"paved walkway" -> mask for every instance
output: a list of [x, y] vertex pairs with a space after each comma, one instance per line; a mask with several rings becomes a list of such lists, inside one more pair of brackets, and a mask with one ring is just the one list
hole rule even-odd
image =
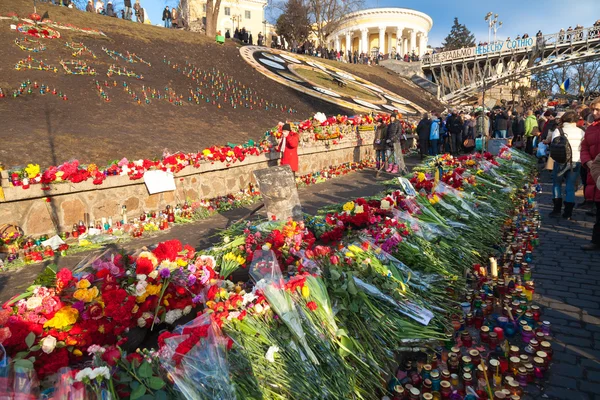
[[[542, 173], [543, 193], [540, 199], [540, 211], [542, 215], [542, 225], [540, 235], [540, 245], [534, 253], [535, 270], [532, 274], [536, 284], [536, 297], [543, 310], [543, 319], [551, 322], [554, 339], [553, 344], [553, 362], [542, 398], [577, 400], [600, 400], [600, 252], [587, 253], [580, 250], [579, 246], [590, 241], [593, 222], [593, 218], [585, 215], [583, 210], [574, 210], [574, 221], [547, 217], [551, 210], [551, 186], [549, 172]], [[577, 204], [583, 200], [580, 190], [577, 199]]]
[[[382, 181], [389, 179], [394, 176], [383, 172], [376, 180], [376, 171], [370, 169], [350, 173], [350, 174], [332, 179], [326, 182], [299, 189], [299, 195], [304, 211], [309, 214], [315, 214], [319, 208], [327, 205], [340, 203], [355, 198], [375, 195], [383, 190]], [[119, 249], [123, 249], [130, 252], [163, 241], [176, 238], [185, 244], [189, 244], [198, 249], [209, 247], [220, 239], [216, 234], [231, 223], [245, 216], [259, 204], [255, 204], [248, 207], [232, 210], [197, 222], [175, 226], [168, 231], [147, 237], [131, 240], [123, 244], [113, 245]], [[73, 268], [83, 259], [96, 251], [89, 251], [49, 260], [43, 263], [28, 265], [22, 268], [0, 273], [0, 304], [9, 299], [16, 294], [22, 293], [37, 277], [47, 264], [54, 262], [61, 268]], [[408, 168], [410, 169], [418, 163], [418, 156], [405, 159]], [[266, 217], [264, 207], [257, 215]]]

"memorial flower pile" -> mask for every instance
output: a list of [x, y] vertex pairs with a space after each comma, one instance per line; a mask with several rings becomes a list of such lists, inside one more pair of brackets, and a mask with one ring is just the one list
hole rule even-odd
[[[259, 144], [252, 141], [242, 145], [228, 144], [224, 146], [212, 146], [197, 153], [185, 153], [181, 152], [164, 154], [160, 160], [141, 159], [137, 160], [122, 159], [104, 167], [93, 164], [84, 164], [77, 160], [69, 161], [57, 166], [50, 166], [44, 169], [37, 164], [32, 163], [24, 168], [14, 168], [9, 170], [9, 178], [12, 186], [28, 189], [33, 185], [39, 184], [48, 189], [48, 185], [68, 182], [76, 184], [90, 180], [96, 185], [101, 185], [109, 176], [126, 176], [133, 181], [142, 179], [146, 171], [159, 170], [176, 173], [189, 166], [199, 169], [203, 163], [224, 163], [227, 167], [238, 162], [243, 162], [248, 156], [257, 156], [275, 151], [277, 140], [281, 135], [281, 125], [268, 132]], [[315, 137], [315, 129], [328, 129], [328, 132], [339, 132], [335, 138], [339, 140], [350, 135], [357, 138], [356, 125], [370, 125], [374, 122], [371, 116], [356, 116], [351, 118], [338, 115], [327, 119], [322, 126], [315, 128], [311, 119], [297, 125], [301, 127], [310, 124], [299, 132], [308, 140], [314, 141], [319, 139]], [[341, 175], [345, 167], [339, 166], [321, 173]], [[32, 84], [28, 80], [24, 87]]]
[[[73, 270], [59, 270], [5, 305], [0, 322], [7, 354], [22, 365], [28, 365], [41, 377], [48, 377], [67, 365], [73, 367], [88, 391], [119, 392], [119, 397], [136, 399], [146, 394], [162, 396], [167, 393], [184, 398], [264, 399], [355, 398], [378, 400], [385, 394], [401, 394], [410, 382], [411, 394], [434, 376], [404, 365], [396, 371], [398, 350], [444, 344], [453, 350], [440, 350], [439, 368], [459, 372], [458, 345], [468, 353], [463, 364], [487, 349], [474, 346], [465, 326], [481, 328], [482, 342], [489, 346], [489, 368], [506, 353], [497, 351], [498, 335], [485, 338], [484, 315], [496, 334], [515, 335], [512, 318], [527, 302], [518, 300], [492, 319], [490, 309], [497, 293], [509, 292], [520, 299], [521, 291], [530, 300], [534, 289], [529, 270], [506, 273], [501, 284], [494, 262], [487, 273], [488, 256], [498, 254], [506, 238], [510, 251], [532, 250], [536, 243], [535, 166], [527, 156], [505, 148], [499, 156], [442, 157], [422, 164], [412, 176], [389, 181], [386, 192], [371, 198], [350, 199], [303, 221], [262, 221], [235, 224], [222, 233], [221, 243], [200, 252], [173, 240], [129, 256], [107, 253], [83, 263]], [[161, 327], [157, 350], [125, 351], [132, 329], [151, 330]], [[525, 365], [522, 383], [510, 368], [493, 370], [496, 375], [504, 376], [511, 393], [527, 382]], [[530, 315], [521, 324], [523, 341], [532, 329], [541, 341], [546, 335]], [[547, 353], [537, 351], [534, 360], [543, 378]], [[456, 389], [457, 397], [469, 385], [470, 373], [463, 373]], [[492, 389], [492, 383], [484, 383], [473, 389], [481, 397]], [[180, 319], [191, 313], [198, 315], [191, 322], [179, 324]], [[473, 300], [473, 282], [482, 287]], [[138, 378], [136, 385], [130, 383], [133, 376]]]

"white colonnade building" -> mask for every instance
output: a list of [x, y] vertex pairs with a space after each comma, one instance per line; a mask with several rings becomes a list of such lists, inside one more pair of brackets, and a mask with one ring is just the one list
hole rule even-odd
[[361, 53], [367, 53], [373, 56], [380, 53], [388, 55], [397, 53], [401, 55], [414, 53], [419, 56], [424, 55], [427, 51], [428, 34], [433, 25], [433, 19], [426, 14], [412, 9], [391, 7], [393, 8], [379, 8], [367, 9], [351, 13], [342, 19], [336, 28], [327, 38], [328, 48], [343, 52], [345, 58], [349, 51]]

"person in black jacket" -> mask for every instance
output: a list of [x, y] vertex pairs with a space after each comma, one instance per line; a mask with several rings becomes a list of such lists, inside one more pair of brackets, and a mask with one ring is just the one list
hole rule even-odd
[[377, 170], [384, 168], [386, 161], [386, 157], [385, 155], [386, 151], [387, 129], [383, 119], [378, 119], [374, 138], [373, 147], [375, 151], [376, 165]]
[[494, 121], [495, 130], [494, 135], [495, 138], [499, 138], [506, 139], [508, 130], [509, 117], [506, 111], [502, 109], [498, 109], [496, 113]]
[[164, 27], [166, 28], [170, 28], [171, 26], [171, 13], [168, 6], [167, 5], [163, 11], [162, 19], [164, 22]]
[[525, 123], [523, 117], [516, 111], [513, 120], [512, 118], [513, 146], [519, 148], [523, 148], [523, 138], [525, 131]]
[[447, 125], [448, 135], [447, 140], [449, 141], [451, 154], [457, 155], [461, 146], [462, 138], [463, 123], [462, 119], [456, 110], [452, 110], [451, 114], [447, 120]]
[[429, 140], [430, 132], [432, 121], [427, 113], [423, 113], [422, 118], [418, 124], [416, 130], [418, 136], [420, 153], [421, 160], [427, 155], [429, 154]]

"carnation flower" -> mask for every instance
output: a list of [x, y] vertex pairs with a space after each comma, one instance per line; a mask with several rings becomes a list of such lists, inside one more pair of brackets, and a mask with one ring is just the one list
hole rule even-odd
[[165, 322], [168, 324], [172, 324], [176, 321], [183, 316], [183, 314], [182, 310], [176, 309], [174, 310], [170, 310], [166, 313], [165, 318]]

